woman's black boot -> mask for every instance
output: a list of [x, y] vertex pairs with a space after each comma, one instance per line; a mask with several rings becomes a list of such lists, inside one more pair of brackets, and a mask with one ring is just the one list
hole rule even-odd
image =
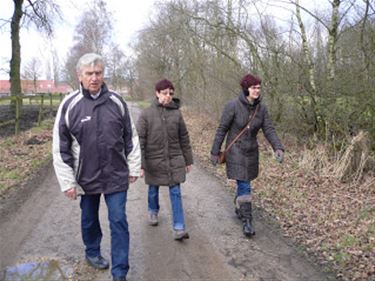
[[255, 231], [252, 224], [252, 218], [253, 220], [252, 213], [252, 206], [251, 202], [241, 202], [239, 205], [239, 213], [240, 213], [243, 224], [243, 232], [245, 236], [251, 236], [255, 235]]

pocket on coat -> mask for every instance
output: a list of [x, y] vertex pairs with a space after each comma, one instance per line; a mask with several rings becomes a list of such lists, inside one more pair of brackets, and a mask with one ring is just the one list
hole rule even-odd
[[149, 171], [150, 172], [161, 171], [165, 170], [165, 161], [162, 160], [164, 159], [158, 158], [147, 158], [145, 162], [145, 170]]
[[180, 154], [180, 155], [175, 156], [171, 158], [170, 163], [171, 161], [171, 167], [172, 169], [179, 168], [185, 168], [185, 160], [183, 156], [183, 155]]

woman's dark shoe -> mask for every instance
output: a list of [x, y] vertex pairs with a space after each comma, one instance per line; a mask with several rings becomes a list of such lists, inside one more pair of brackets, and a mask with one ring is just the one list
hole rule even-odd
[[90, 266], [95, 267], [93, 268], [104, 270], [109, 268], [109, 262], [101, 256], [93, 257], [86, 256], [86, 260]]
[[235, 214], [236, 214], [238, 219], [241, 219], [241, 215], [239, 210], [240, 209], [236, 207], [235, 210]]
[[252, 214], [252, 206], [251, 202], [247, 201], [243, 202], [240, 202], [239, 204], [239, 208], [238, 212], [243, 223], [243, 232], [245, 236], [249, 237], [255, 235], [255, 231], [252, 224], [253, 217]]
[[247, 220], [243, 222], [243, 231], [244, 235], [248, 237], [256, 235], [255, 234], [255, 232], [251, 222], [248, 218]]

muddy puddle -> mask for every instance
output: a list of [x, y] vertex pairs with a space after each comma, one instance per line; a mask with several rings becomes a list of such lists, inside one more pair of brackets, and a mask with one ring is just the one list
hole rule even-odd
[[67, 273], [66, 269], [56, 260], [49, 260], [51, 261], [33, 262], [21, 263], [14, 266], [7, 267], [0, 275], [0, 280], [7, 281], [19, 281], [23, 280], [34, 281], [59, 281], [68, 280]]

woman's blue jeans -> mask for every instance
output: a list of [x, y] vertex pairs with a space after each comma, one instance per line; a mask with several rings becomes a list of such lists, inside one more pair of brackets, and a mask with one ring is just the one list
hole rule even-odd
[[[126, 276], [129, 269], [128, 257], [129, 253], [129, 235], [127, 219], [125, 211], [127, 198], [127, 191], [108, 194], [104, 194], [105, 201], [108, 209], [108, 217], [110, 225], [111, 239], [111, 253], [112, 267], [111, 272], [114, 277], [122, 277]], [[93, 257], [101, 255], [100, 246], [102, 235], [99, 219], [99, 212], [100, 198], [101, 194], [96, 194], [94, 195], [85, 195], [81, 196], [80, 206], [82, 211], [81, 224], [82, 237], [85, 247], [86, 256]]]
[[[184, 230], [185, 228], [184, 214], [183, 210], [182, 199], [181, 195], [180, 184], [177, 184], [169, 187], [169, 194], [171, 203], [171, 207], [173, 216], [173, 226], [174, 230]], [[149, 213], [154, 214], [158, 214], [160, 208], [159, 203], [159, 186], [154, 185], [150, 185], [148, 191], [148, 209]]]
[[251, 195], [252, 189], [251, 182], [248, 181], [236, 180], [237, 182], [237, 197], [244, 195]]

